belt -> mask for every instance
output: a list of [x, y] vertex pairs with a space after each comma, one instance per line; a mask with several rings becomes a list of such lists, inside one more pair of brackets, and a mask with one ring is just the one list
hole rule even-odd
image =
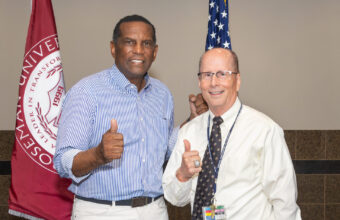
[[163, 195], [158, 196], [154, 198], [150, 197], [136, 197], [131, 199], [125, 200], [113, 201], [105, 200], [101, 200], [92, 198], [88, 198], [77, 195], [75, 195], [75, 198], [86, 201], [102, 204], [111, 205], [122, 206], [126, 206], [137, 207], [144, 206], [151, 203], [151, 202], [155, 201], [163, 196]]

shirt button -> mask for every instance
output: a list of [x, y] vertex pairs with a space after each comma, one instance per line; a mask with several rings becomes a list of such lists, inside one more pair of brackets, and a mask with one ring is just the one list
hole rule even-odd
[[145, 163], [145, 159], [143, 159], [142, 162]]
[[143, 118], [140, 118], [141, 121], [143, 121]]
[[144, 142], [144, 138], [142, 138], [142, 142]]

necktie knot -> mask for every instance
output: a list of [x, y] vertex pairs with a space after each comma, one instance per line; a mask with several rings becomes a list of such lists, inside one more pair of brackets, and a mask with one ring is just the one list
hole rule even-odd
[[213, 118], [213, 125], [217, 125], [218, 126], [223, 123], [223, 119], [219, 116], [217, 118], [217, 116]]

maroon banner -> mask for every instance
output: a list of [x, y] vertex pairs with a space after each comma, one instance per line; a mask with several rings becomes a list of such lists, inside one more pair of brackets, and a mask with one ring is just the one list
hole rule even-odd
[[25, 53], [21, 76], [19, 82], [19, 95], [16, 118], [15, 143], [13, 147], [11, 162], [11, 186], [9, 192], [9, 214], [23, 217], [29, 219], [70, 219], [73, 200], [73, 195], [66, 189], [70, 184], [70, 180], [60, 178], [53, 166], [53, 156], [55, 152], [56, 138], [58, 124], [61, 111], [61, 106], [65, 93], [63, 74], [56, 28], [51, 0], [33, 0], [29, 27], [26, 42]]

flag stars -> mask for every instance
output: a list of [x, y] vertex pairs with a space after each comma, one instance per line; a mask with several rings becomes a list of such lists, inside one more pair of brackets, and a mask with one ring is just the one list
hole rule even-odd
[[220, 23], [218, 26], [218, 27], [220, 31], [223, 30], [224, 24]]
[[216, 33], [214, 32], [213, 31], [210, 35], [212, 39], [216, 38]]
[[227, 42], [229, 41], [225, 41], [225, 43], [223, 43], [224, 48], [229, 48], [230, 43]]
[[[209, 3], [208, 30], [206, 48], [208, 50], [210, 50], [215, 47], [229, 48], [230, 49], [231, 48], [230, 35], [228, 29], [228, 18], [229, 14], [228, 9], [228, 5], [224, 6], [220, 5], [215, 0], [211, 0]], [[215, 32], [215, 37], [210, 33]], [[229, 42], [224, 42], [227, 40]]]

